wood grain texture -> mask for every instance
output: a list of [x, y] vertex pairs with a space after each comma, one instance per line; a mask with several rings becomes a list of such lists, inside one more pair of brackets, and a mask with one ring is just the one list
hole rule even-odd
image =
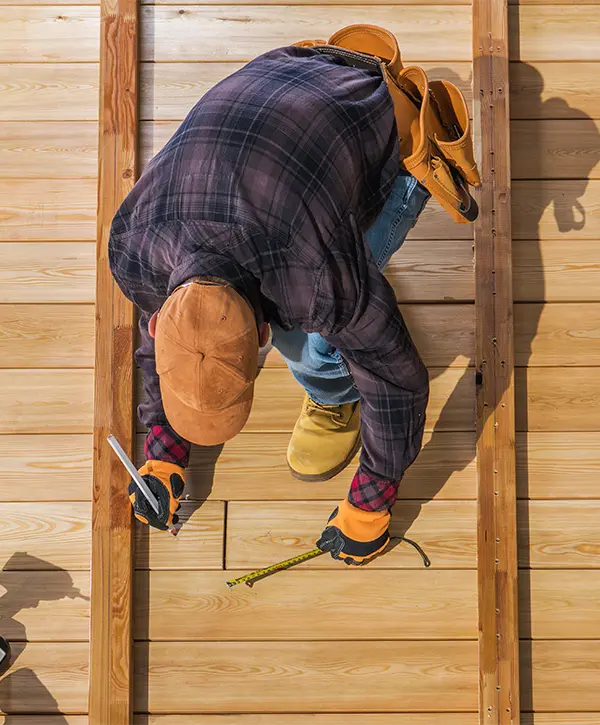
[[9, 501], [89, 501], [91, 496], [92, 435], [64, 435], [58, 434], [14, 435], [0, 436], [0, 500]]
[[75, 240], [93, 240], [95, 223], [96, 185], [95, 179], [3, 179], [0, 183], [0, 241]]
[[2, 45], [0, 49], [0, 62], [51, 62], [55, 63], [97, 61], [99, 50], [99, 7], [94, 7], [53, 5], [46, 7], [39, 7], [32, 5], [0, 6], [0, 24], [4, 28]]
[[136, 672], [135, 709], [156, 713], [181, 712], [268, 712], [397, 711], [399, 692], [404, 712], [430, 710], [432, 702], [451, 711], [476, 710], [477, 651], [475, 642], [371, 642], [367, 648], [363, 642], [345, 642], [334, 646], [325, 642], [256, 642], [250, 647], [245, 643], [138, 643], [135, 648], [135, 666]]
[[578, 432], [569, 434], [545, 432], [529, 432], [517, 434], [517, 476], [519, 497], [537, 499], [559, 499], [598, 498], [598, 478], [600, 474], [600, 432]]
[[[406, 6], [400, 14], [392, 7], [377, 5], [354, 7], [346, 13], [339, 7], [323, 5], [316, 6], [308, 13], [304, 7], [289, 5], [280, 7], [276, 14], [269, 6], [181, 6], [148, 6], [141, 9], [142, 21], [148, 30], [142, 39], [141, 55], [143, 61], [247, 61], [266, 51], [306, 38], [326, 38], [349, 22], [382, 25], [402, 39], [403, 58], [430, 61], [470, 61], [470, 11], [468, 6]], [[430, 42], [422, 43], [425, 36]]]
[[[430, 373], [430, 397], [427, 412], [426, 431], [469, 431], [474, 429], [474, 372], [470, 369], [461, 370], [453, 368], [449, 369], [431, 368]], [[295, 381], [287, 369], [268, 368], [263, 370], [257, 378], [253, 408], [244, 431], [252, 433], [261, 432], [291, 432], [299, 414], [304, 394], [303, 388]], [[143, 399], [142, 383], [138, 375], [138, 401]], [[277, 400], [277, 415], [274, 415], [272, 400]], [[143, 428], [140, 424], [137, 432], [143, 432]]]
[[148, 527], [136, 522], [135, 527], [135, 569], [223, 569], [223, 544], [225, 517], [224, 502], [207, 502], [183, 502], [179, 514], [183, 527], [176, 537], [162, 531]]
[[[524, 671], [529, 673], [523, 680], [523, 709], [539, 712], [551, 712], [562, 711], [570, 712], [595, 711], [596, 723], [600, 704], [600, 691], [596, 686], [600, 664], [600, 643], [596, 641], [546, 641], [522, 642], [521, 647], [521, 657]], [[569, 718], [568, 725], [578, 722]], [[537, 714], [534, 723], [538, 725]], [[548, 719], [547, 724], [554, 722]]]
[[514, 297], [515, 301], [525, 301], [538, 302], [542, 301], [557, 302], [600, 301], [600, 246], [596, 239], [565, 240], [519, 241], [514, 244], [514, 262], [513, 267]]
[[513, 121], [511, 125], [511, 165], [513, 179], [600, 179], [600, 124], [592, 119], [564, 120]]
[[[88, 668], [89, 647], [87, 643], [71, 642], [52, 645], [52, 655], [49, 656], [49, 643], [14, 644], [13, 654], [16, 658], [16, 668], [0, 679], [0, 714], [10, 714], [6, 719], [7, 723], [19, 725], [19, 720], [14, 720], [11, 713], [37, 713], [36, 718], [45, 713], [78, 713], [85, 712], [87, 708]], [[36, 725], [44, 721], [40, 718], [35, 721]]]
[[48, 642], [65, 641], [87, 641], [89, 637], [89, 607], [90, 579], [89, 572], [58, 570], [54, 571], [3, 571], [0, 577], [0, 587], [5, 590], [0, 596], [2, 611], [2, 633], [10, 642], [25, 641], [44, 641]]
[[8, 64], [0, 64], [0, 121], [96, 121], [98, 117], [98, 63], [80, 63], [76, 65], [27, 63], [18, 65]]
[[582, 303], [562, 304], [552, 303], [547, 305], [537, 304], [515, 304], [515, 334], [516, 364], [520, 366], [559, 366], [600, 364], [600, 303]]
[[2, 262], [0, 269], [0, 303], [94, 303], [95, 260], [93, 243], [83, 242], [58, 242], [38, 243], [0, 242], [0, 255]]
[[[213, 62], [209, 63], [183, 62], [178, 64], [164, 63], [142, 63], [140, 68], [142, 93], [140, 114], [143, 121], [181, 121], [201, 97], [219, 81], [238, 70], [244, 64], [232, 62]], [[472, 100], [471, 73], [471, 64], [466, 62], [430, 63], [426, 62], [422, 64], [431, 79], [447, 78], [459, 86], [470, 104]], [[142, 142], [147, 142], [142, 132]], [[0, 80], [0, 94], [2, 89]]]
[[589, 239], [597, 240], [600, 235], [600, 180], [579, 179], [562, 181], [554, 180], [519, 181], [513, 183], [512, 207], [513, 223], [513, 237], [518, 240], [556, 239], [571, 240]]
[[521, 501], [518, 506], [519, 544], [519, 565], [525, 568], [551, 568], [558, 569], [581, 568], [600, 569], [600, 531], [597, 524], [600, 513], [600, 500], [594, 501]]
[[[227, 568], [252, 570], [296, 555], [312, 549], [338, 501], [300, 502], [231, 502], [228, 506], [227, 547]], [[432, 568], [475, 568], [476, 544], [476, 502], [454, 502], [436, 501], [432, 502], [400, 501], [395, 506], [390, 532], [392, 537], [406, 535], [418, 542], [429, 556]], [[405, 543], [401, 544], [369, 565], [369, 569], [384, 568], [403, 568], [420, 569], [424, 564], [414, 548]], [[302, 569], [340, 569], [340, 563], [329, 557], [320, 557], [301, 565]]]
[[[134, 720], [134, 725], [329, 725], [364, 725], [367, 718], [369, 725], [443, 725], [476, 725], [477, 713], [429, 713], [425, 714], [417, 713], [406, 714], [401, 713], [385, 714], [380, 713], [342, 714], [314, 714], [248, 714], [226, 715], [137, 715]], [[573, 725], [597, 725], [590, 720], [584, 722], [574, 721]], [[16, 723], [16, 725], [38, 725], [31, 723]], [[556, 725], [572, 725], [562, 721]]]
[[516, 373], [516, 393], [517, 427], [519, 431], [577, 432], [596, 431], [600, 429], [600, 422], [597, 411], [600, 406], [600, 367], [590, 368], [540, 368], [518, 369]]
[[9, 370], [0, 370], [0, 395], [2, 402], [0, 409], [0, 433], [86, 433], [91, 431], [93, 370]]
[[93, 367], [94, 345], [94, 305], [0, 304], [0, 367], [39, 368], [70, 368]]
[[89, 721], [87, 715], [64, 715], [10, 715], [6, 717], [0, 715], [0, 725], [89, 725]]
[[[305, 482], [299, 487], [298, 481], [290, 474], [286, 459], [286, 453], [290, 435], [286, 433], [243, 433], [224, 445], [222, 451], [194, 446], [187, 474], [186, 492], [192, 499], [233, 500], [330, 500], [335, 497], [340, 499], [346, 494], [356, 467], [352, 465], [326, 484]], [[434, 498], [448, 500], [475, 499], [475, 433], [425, 433], [422, 451], [403, 479], [400, 488], [401, 498], [412, 499]], [[138, 462], [143, 461], [144, 435], [138, 435]]]
[[474, 267], [473, 244], [472, 240], [450, 241], [438, 240], [433, 242], [408, 238], [402, 247], [392, 258], [385, 271], [385, 276], [392, 285], [399, 301], [446, 302], [470, 301], [474, 300]]
[[92, 526], [92, 593], [91, 598], [89, 718], [91, 725], [129, 725], [133, 719], [132, 642], [131, 619], [132, 615], [133, 519], [128, 494], [129, 476], [107, 443], [107, 434], [114, 434], [129, 457], [133, 454], [135, 367], [133, 361], [135, 315], [132, 303], [123, 296], [111, 275], [108, 258], [108, 245], [111, 223], [116, 211], [133, 187], [137, 174], [138, 104], [138, 0], [101, 0], [100, 53], [99, 164], [96, 242], [96, 349], [94, 379]]
[[473, 11], [474, 94], [475, 99], [474, 120], [482, 182], [479, 199], [480, 211], [474, 226], [475, 256], [476, 366], [479, 376], [476, 392], [477, 469], [478, 479], [477, 533], [479, 665], [479, 725], [518, 725], [520, 715], [518, 629], [516, 484], [515, 457], [513, 303], [512, 272], [511, 172], [510, 168], [509, 57], [510, 35], [506, 0], [474, 0]]
[[510, 51], [510, 60], [533, 61], [557, 61], [561, 60], [578, 61], [600, 60], [600, 48], [597, 40], [600, 35], [600, 18], [596, 8], [573, 3], [565, 6], [551, 5], [513, 7], [509, 8], [509, 16], [511, 36]]
[[559, 571], [540, 570], [520, 573], [520, 636], [524, 638], [545, 639], [598, 639], [600, 635], [600, 571], [568, 571], [563, 569]]
[[97, 161], [98, 127], [96, 122], [49, 122], [45, 123], [19, 121], [0, 123], [0, 178], [73, 179], [95, 179], [97, 175]]
[[70, 570], [90, 570], [90, 505], [86, 502], [34, 503], [0, 503], [0, 556], [1, 568], [12, 571], [53, 569], [57, 567]]
[[574, 66], [568, 62], [557, 62], [525, 63], [514, 62], [510, 64], [511, 98], [511, 116], [515, 119], [579, 119], [587, 117], [600, 119], [600, 97], [594, 90], [594, 81], [600, 71], [600, 63], [579, 62]]
[[247, 572], [193, 572], [154, 572], [136, 574], [136, 605], [135, 638], [156, 641], [320, 640], [353, 640], [357, 632], [347, 624], [350, 619], [366, 617], [370, 620], [369, 640], [413, 639], [418, 640], [455, 639], [476, 639], [476, 577], [474, 571], [406, 571], [390, 577], [390, 572], [368, 569], [359, 571], [295, 571], [267, 579], [254, 589], [240, 586], [228, 591], [223, 579], [233, 578]]

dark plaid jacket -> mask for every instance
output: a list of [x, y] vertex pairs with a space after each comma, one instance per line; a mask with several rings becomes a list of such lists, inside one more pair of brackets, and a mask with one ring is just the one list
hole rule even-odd
[[427, 373], [400, 317], [393, 291], [376, 266], [362, 234], [382, 207], [399, 170], [397, 135], [391, 99], [379, 72], [353, 68], [311, 49], [287, 47], [264, 54], [213, 88], [201, 99], [163, 150], [151, 161], [113, 220], [109, 248], [111, 270], [122, 291], [141, 309], [142, 342], [136, 357], [144, 372], [147, 399], [139, 407], [140, 420], [150, 429], [145, 455], [186, 465], [190, 446], [170, 428], [163, 409], [155, 365], [153, 342], [146, 331], [149, 318], [176, 286], [191, 276], [214, 276], [228, 280], [251, 299], [258, 299], [267, 317], [287, 329], [299, 323], [306, 332], [319, 332], [343, 353], [361, 396], [362, 457], [349, 496], [352, 503], [365, 509], [380, 510], [394, 503], [398, 481], [420, 450], [428, 391]]

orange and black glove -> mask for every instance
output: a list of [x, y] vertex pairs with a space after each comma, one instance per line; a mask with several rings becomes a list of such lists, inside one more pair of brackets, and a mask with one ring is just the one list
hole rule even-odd
[[372, 512], [360, 509], [352, 505], [348, 499], [344, 499], [331, 515], [328, 524], [317, 543], [317, 547], [325, 552], [329, 552], [333, 558], [342, 560], [349, 565], [360, 565], [384, 550], [390, 539], [388, 528], [391, 516], [388, 510]]
[[159, 508], [158, 516], [133, 480], [129, 486], [129, 497], [132, 503], [135, 516], [142, 522], [161, 530], [167, 530], [172, 525], [178, 523], [179, 518], [175, 512], [180, 508], [180, 501], [185, 485], [185, 473], [183, 468], [174, 464], [158, 460], [149, 460], [138, 471], [157, 499]]

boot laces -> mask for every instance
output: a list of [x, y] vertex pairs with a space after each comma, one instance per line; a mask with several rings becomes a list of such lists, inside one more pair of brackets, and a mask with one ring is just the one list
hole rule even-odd
[[307, 415], [319, 414], [326, 415], [332, 419], [336, 423], [340, 425], [344, 425], [344, 405], [339, 405], [335, 406], [320, 404], [309, 397], [307, 405]]

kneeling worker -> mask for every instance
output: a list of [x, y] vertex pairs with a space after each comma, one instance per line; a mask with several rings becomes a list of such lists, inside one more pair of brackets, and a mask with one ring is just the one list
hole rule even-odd
[[352, 25], [325, 43], [308, 42], [267, 52], [218, 84], [200, 100], [171, 139], [146, 168], [113, 220], [109, 245], [110, 268], [123, 293], [139, 307], [142, 342], [136, 357], [144, 372], [146, 399], [139, 407], [140, 420], [149, 430], [145, 444], [146, 464], [139, 470], [159, 500], [161, 514], [157, 517], [134, 486], [129, 490], [137, 518], [163, 530], [176, 520], [191, 443], [207, 446], [222, 444], [240, 432], [250, 415], [260, 347], [272, 341], [307, 394], [286, 454], [292, 474], [303, 481], [325, 481], [346, 468], [362, 444], [360, 463], [347, 496], [333, 513], [316, 545], [347, 563], [360, 564], [384, 549], [389, 540], [388, 527], [400, 480], [421, 449], [428, 392], [428, 374], [412, 342], [382, 269], [401, 245], [432, 193], [457, 222], [472, 222], [478, 211], [466, 184], [478, 184], [464, 99], [454, 85], [430, 82], [421, 69], [402, 67], [395, 39], [382, 29]]

